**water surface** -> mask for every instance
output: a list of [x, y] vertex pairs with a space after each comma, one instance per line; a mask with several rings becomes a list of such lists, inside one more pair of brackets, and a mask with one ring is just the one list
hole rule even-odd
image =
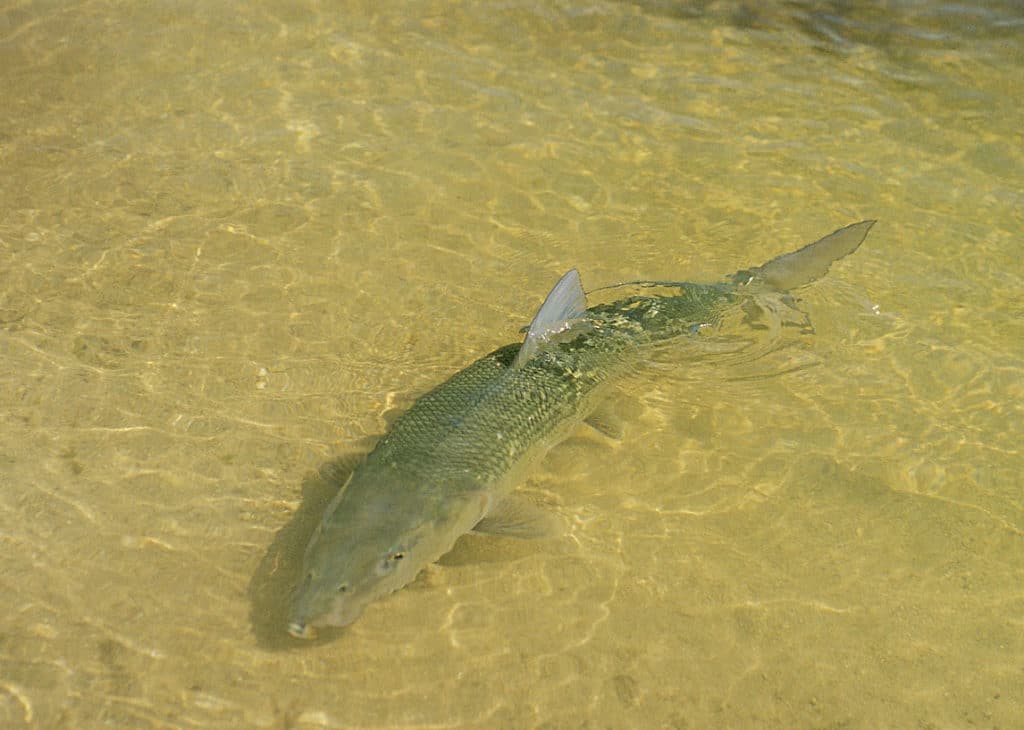
[[[737, 3], [616, 2], [218, 3], [95, 2], [18, 2], [0, 11], [0, 542], [0, 726], [9, 727], [561, 728], [566, 727], [1013, 727], [1024, 714], [1024, 561], [1022, 299], [1024, 17], [1017, 3], [788, 3], [778, 11]], [[337, 480], [416, 396], [490, 349], [515, 339], [560, 274], [575, 265], [589, 288], [638, 278], [712, 281], [866, 217], [880, 220], [862, 249], [798, 296], [814, 332], [789, 332], [760, 359], [659, 354], [611, 396], [622, 430], [612, 439], [584, 428], [537, 465], [523, 488], [561, 513], [571, 527], [565, 538], [531, 542], [470, 536], [416, 584], [375, 605], [347, 632], [310, 645], [290, 641], [277, 621], [302, 530]]]

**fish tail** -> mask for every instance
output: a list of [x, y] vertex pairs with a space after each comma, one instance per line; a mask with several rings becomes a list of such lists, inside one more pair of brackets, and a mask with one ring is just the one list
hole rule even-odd
[[833, 262], [855, 252], [876, 220], [865, 220], [842, 228], [794, 252], [782, 255], [758, 267], [741, 271], [730, 277], [734, 282], [741, 285], [756, 281], [778, 290], [785, 291], [803, 286], [823, 276]]

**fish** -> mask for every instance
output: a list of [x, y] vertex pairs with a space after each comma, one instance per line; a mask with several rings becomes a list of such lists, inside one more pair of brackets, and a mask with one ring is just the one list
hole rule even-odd
[[327, 507], [308, 544], [290, 606], [286, 631], [298, 639], [312, 639], [320, 628], [349, 626], [372, 603], [412, 582], [422, 570], [450, 551], [461, 536], [471, 533], [533, 537], [559, 534], [560, 518], [514, 493], [529, 466], [591, 414], [607, 385], [637, 366], [647, 349], [675, 338], [691, 336], [760, 292], [788, 292], [822, 277], [834, 262], [856, 251], [876, 221], [865, 220], [839, 229], [818, 241], [712, 284], [642, 281], [610, 286], [612, 302], [589, 306], [576, 268], [566, 272], [550, 292], [527, 329], [523, 341], [503, 346], [480, 358], [416, 400], [354, 470]]

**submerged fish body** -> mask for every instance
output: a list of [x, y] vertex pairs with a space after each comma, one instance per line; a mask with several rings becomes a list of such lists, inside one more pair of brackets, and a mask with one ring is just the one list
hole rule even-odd
[[296, 637], [310, 638], [318, 627], [347, 625], [356, 619], [370, 602], [411, 582], [422, 569], [449, 551], [460, 536], [471, 531], [527, 536], [552, 533], [553, 518], [513, 495], [517, 477], [534, 459], [563, 437], [590, 412], [604, 385], [635, 365], [644, 348], [716, 322], [750, 287], [781, 291], [801, 286], [824, 274], [832, 262], [856, 250], [874, 221], [866, 221], [845, 227], [812, 244], [753, 269], [741, 271], [719, 284], [637, 282], [621, 286], [626, 297], [588, 308], [575, 269], [561, 279], [534, 318], [524, 342], [502, 347], [478, 360], [417, 400], [359, 466], [329, 505], [306, 550], [302, 583], [295, 589], [288, 631]]

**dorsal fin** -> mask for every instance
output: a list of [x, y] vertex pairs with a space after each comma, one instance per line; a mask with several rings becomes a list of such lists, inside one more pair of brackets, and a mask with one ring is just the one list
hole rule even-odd
[[576, 269], [571, 269], [561, 278], [548, 295], [532, 321], [524, 341], [512, 366], [521, 367], [539, 352], [542, 347], [555, 336], [571, 328], [583, 315], [586, 309], [586, 297], [581, 285], [579, 274]]

